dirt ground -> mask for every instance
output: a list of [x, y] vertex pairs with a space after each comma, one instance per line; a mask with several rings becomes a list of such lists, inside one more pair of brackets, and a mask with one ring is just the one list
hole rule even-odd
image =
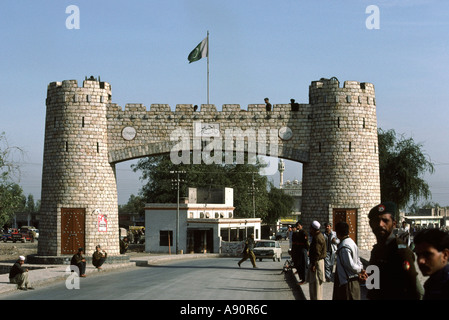
[[32, 254], [37, 254], [37, 240], [33, 243], [28, 242], [24, 243], [17, 242], [15, 243], [9, 241], [7, 242], [0, 242], [0, 262], [8, 262], [17, 260], [20, 255], [26, 256]]

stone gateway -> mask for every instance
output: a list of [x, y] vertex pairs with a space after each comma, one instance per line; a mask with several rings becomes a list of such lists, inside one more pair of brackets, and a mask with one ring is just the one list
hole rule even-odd
[[[180, 141], [173, 141], [173, 131], [180, 130], [189, 134], [185, 148], [191, 151], [225, 135], [226, 130], [240, 130], [246, 133], [244, 150], [249, 150], [249, 142], [257, 141], [256, 153], [301, 162], [303, 167], [302, 223], [307, 226], [313, 220], [336, 223], [341, 220], [347, 221], [351, 228], [351, 235], [361, 249], [370, 249], [375, 242], [367, 220], [368, 210], [380, 202], [380, 191], [376, 107], [373, 84], [346, 80], [342, 88], [337, 78], [314, 80], [309, 87], [309, 104], [299, 104], [275, 104], [271, 111], [267, 111], [264, 104], [249, 105], [246, 111], [238, 105], [225, 104], [219, 112], [214, 105], [201, 105], [200, 110], [189, 104], [179, 104], [173, 112], [167, 104], [152, 104], [148, 111], [143, 104], [127, 104], [124, 109], [112, 102], [111, 85], [91, 77], [80, 88], [75, 79], [48, 84], [42, 184], [40, 236], [38, 247], [38, 256], [58, 256], [71, 255], [83, 246], [87, 255], [91, 254], [99, 243], [108, 252], [108, 256], [119, 256], [119, 227], [115, 164], [124, 161], [152, 155], [170, 153]], [[253, 139], [247, 132], [255, 132], [258, 136]], [[273, 132], [277, 133], [273, 142]]]

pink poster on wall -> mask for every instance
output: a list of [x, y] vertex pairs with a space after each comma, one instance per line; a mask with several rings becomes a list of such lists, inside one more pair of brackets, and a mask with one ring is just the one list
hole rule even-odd
[[97, 217], [98, 217], [98, 231], [101, 232], [107, 232], [107, 216], [103, 214], [99, 213]]

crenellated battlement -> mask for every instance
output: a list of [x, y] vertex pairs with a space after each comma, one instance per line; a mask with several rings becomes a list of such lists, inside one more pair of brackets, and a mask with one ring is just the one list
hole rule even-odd
[[87, 79], [83, 81], [82, 87], [78, 87], [78, 81], [76, 80], [64, 80], [60, 82], [50, 82], [47, 88], [48, 90], [55, 89], [64, 89], [75, 88], [96, 89], [100, 89], [111, 90], [111, 86], [109, 83], [105, 82], [99, 81], [96, 79], [91, 77], [90, 79]]
[[325, 78], [321, 78], [320, 80], [316, 81], [312, 81], [312, 82], [310, 86], [311, 89], [354, 89], [359, 90], [357, 89], [368, 90], [374, 90], [374, 85], [370, 83], [354, 81], [344, 81], [343, 87], [341, 88], [340, 87], [340, 81], [335, 77], [333, 77], [329, 79]]
[[[222, 105], [222, 109], [218, 110], [214, 104], [201, 104], [200, 106], [191, 104], [177, 104], [174, 110], [167, 104], [151, 104], [149, 108], [143, 104], [135, 103], [126, 104], [124, 109], [119, 105], [111, 102], [108, 106], [108, 115], [117, 115], [119, 114], [126, 115], [131, 113], [152, 115], [162, 113], [169, 115], [183, 115], [202, 116], [206, 114], [215, 114], [219, 117], [222, 114], [233, 114], [237, 117], [245, 117], [255, 115], [268, 115], [291, 114], [300, 114], [296, 111], [291, 111], [291, 104], [274, 104], [272, 107], [272, 111], [268, 112], [266, 110], [265, 104], [252, 104], [248, 105], [247, 109], [242, 109], [239, 104], [226, 104]], [[310, 108], [310, 105], [306, 104], [299, 104], [301, 110]]]
[[340, 82], [334, 77], [330, 79], [323, 78], [318, 81], [313, 81], [309, 88], [309, 104], [316, 104], [322, 103], [329, 104], [333, 104], [337, 103], [342, 104], [350, 104], [355, 103], [360, 105], [375, 106], [376, 103], [374, 85], [370, 83], [354, 81], [345, 81], [342, 88], [340, 86]]
[[78, 86], [77, 80], [65, 80], [61, 82], [51, 82], [47, 88], [47, 97], [46, 101], [47, 105], [51, 104], [59, 104], [64, 103], [68, 104], [73, 103], [81, 103], [85, 102], [92, 103], [110, 103], [111, 99], [111, 88], [110, 83], [98, 81], [94, 78], [84, 80], [81, 87]]

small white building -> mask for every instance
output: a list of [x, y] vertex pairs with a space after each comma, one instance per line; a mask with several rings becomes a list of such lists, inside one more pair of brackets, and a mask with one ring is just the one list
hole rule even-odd
[[233, 188], [215, 189], [203, 189], [189, 188], [189, 197], [179, 202], [179, 219], [178, 215], [178, 205], [174, 203], [151, 203], [145, 206], [145, 251], [152, 253], [174, 253], [180, 252], [187, 253], [220, 253], [223, 241], [242, 241], [253, 232], [256, 240], [260, 239], [261, 218], [234, 218], [233, 193]]

